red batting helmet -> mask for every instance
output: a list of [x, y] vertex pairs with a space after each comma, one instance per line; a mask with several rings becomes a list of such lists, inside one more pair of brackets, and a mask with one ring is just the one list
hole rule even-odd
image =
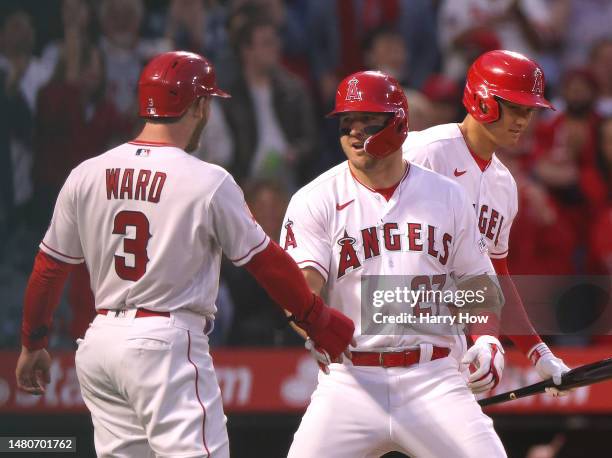
[[146, 118], [166, 118], [179, 117], [184, 114], [193, 101], [202, 96], [207, 96], [231, 97], [217, 87], [214, 67], [208, 60], [198, 54], [180, 51], [174, 51], [161, 54], [153, 58], [144, 68], [139, 78], [139, 116]]
[[408, 105], [406, 97], [399, 83], [393, 78], [381, 72], [375, 71], [365, 71], [352, 74], [347, 77], [339, 84], [336, 95], [334, 110], [327, 116], [332, 116], [348, 112], [365, 112], [390, 113], [394, 115], [382, 130], [365, 140], [364, 148], [367, 153], [373, 156], [382, 158], [400, 149], [408, 134]]
[[496, 121], [499, 117], [499, 106], [495, 97], [524, 106], [555, 109], [551, 103], [544, 98], [545, 79], [541, 67], [534, 61], [516, 52], [501, 50], [487, 52], [478, 57], [468, 71], [466, 84], [464, 90], [463, 103], [467, 111], [479, 122], [488, 123]]

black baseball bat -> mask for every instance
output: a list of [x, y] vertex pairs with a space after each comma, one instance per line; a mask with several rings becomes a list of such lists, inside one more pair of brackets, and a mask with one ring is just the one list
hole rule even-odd
[[544, 392], [546, 387], [554, 387], [560, 390], [565, 390], [593, 384], [607, 380], [612, 378], [612, 358], [608, 358], [603, 360], [577, 367], [562, 375], [562, 383], [557, 385], [550, 379], [480, 400], [477, 402], [483, 407], [513, 400]]

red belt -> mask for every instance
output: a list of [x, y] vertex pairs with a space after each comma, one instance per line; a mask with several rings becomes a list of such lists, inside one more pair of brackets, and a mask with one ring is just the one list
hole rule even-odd
[[[352, 351], [352, 363], [356, 366], [367, 366], [394, 367], [406, 367], [411, 366], [420, 362], [421, 349], [393, 352], [360, 352]], [[431, 360], [435, 360], [449, 356], [450, 349], [445, 347], [433, 347]]]
[[[136, 318], [145, 317], [156, 317], [154, 316], [170, 317], [170, 313], [168, 312], [154, 311], [142, 308], [138, 308], [135, 315]], [[110, 313], [115, 313], [115, 317], [119, 315], [119, 313], [127, 311], [128, 310], [123, 310], [99, 309], [96, 313], [103, 315], [107, 315]]]

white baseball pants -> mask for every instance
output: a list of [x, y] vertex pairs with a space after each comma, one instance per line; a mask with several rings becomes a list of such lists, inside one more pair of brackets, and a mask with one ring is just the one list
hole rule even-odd
[[414, 458], [443, 458], [506, 457], [504, 448], [493, 427], [492, 420], [483, 413], [459, 371], [457, 360], [451, 356], [405, 368], [356, 367], [349, 364], [331, 364], [329, 376], [319, 371], [318, 384], [289, 451], [288, 458], [347, 458], [378, 457], [390, 451], [400, 451]]
[[208, 339], [204, 332], [205, 318], [190, 312], [171, 313], [171, 317], [135, 317], [131, 311], [117, 318], [114, 313], [96, 317], [79, 345], [76, 355], [76, 367], [83, 397], [92, 417], [97, 456], [106, 458], [187, 457], [228, 458], [229, 454], [228, 438], [220, 391], [209, 352]]

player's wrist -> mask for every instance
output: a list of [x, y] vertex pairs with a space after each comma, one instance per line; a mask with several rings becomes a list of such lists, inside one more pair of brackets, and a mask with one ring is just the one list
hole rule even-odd
[[532, 363], [535, 366], [542, 357], [547, 356], [554, 356], [552, 352], [548, 346], [543, 342], [539, 342], [530, 349], [527, 353], [527, 357]]
[[32, 351], [43, 349], [48, 346], [48, 326], [42, 326], [31, 332], [26, 331], [22, 330], [21, 334], [21, 338], [22, 348]]

